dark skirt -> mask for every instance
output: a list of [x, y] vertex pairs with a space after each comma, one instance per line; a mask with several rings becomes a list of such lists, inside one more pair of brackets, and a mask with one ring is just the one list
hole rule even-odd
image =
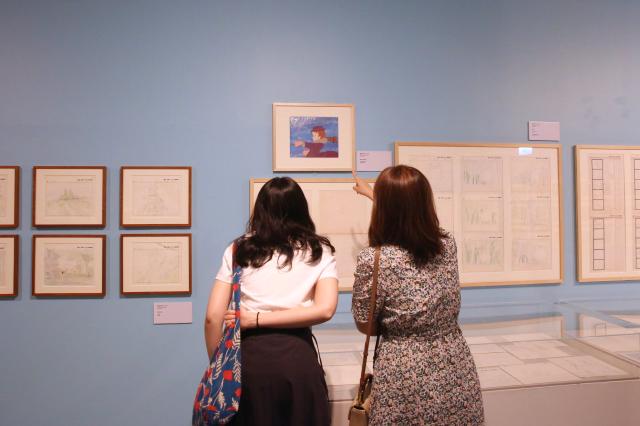
[[297, 329], [255, 329], [243, 331], [241, 342], [242, 390], [239, 413], [234, 417], [232, 424], [257, 426], [310, 425], [326, 426], [330, 424], [330, 413], [326, 383], [313, 342], [310, 328]]

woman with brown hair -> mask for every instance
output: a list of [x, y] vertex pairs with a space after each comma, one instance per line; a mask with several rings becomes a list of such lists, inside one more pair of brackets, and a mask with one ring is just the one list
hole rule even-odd
[[379, 176], [373, 189], [363, 180], [354, 175], [356, 182], [355, 191], [372, 199], [374, 203], [369, 231], [369, 247], [362, 250], [358, 257], [353, 289], [352, 312], [358, 329], [366, 334], [373, 277], [375, 250], [380, 248], [377, 296], [374, 312], [375, 326], [374, 332], [381, 340], [375, 362], [370, 425], [390, 424], [479, 425], [484, 423], [483, 405], [479, 382], [473, 358], [457, 322], [460, 306], [460, 293], [456, 247], [453, 237], [440, 228], [435, 209], [431, 187], [425, 176], [415, 168], [401, 165], [385, 169]]

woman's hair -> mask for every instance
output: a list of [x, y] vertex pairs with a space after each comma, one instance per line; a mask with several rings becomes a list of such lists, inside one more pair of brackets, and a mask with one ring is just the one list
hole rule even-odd
[[237, 266], [258, 268], [271, 260], [275, 252], [284, 257], [284, 262], [278, 264], [282, 267], [291, 266], [296, 250], [308, 250], [311, 255], [307, 263], [312, 264], [321, 259], [324, 246], [330, 247], [332, 254], [335, 250], [327, 238], [316, 234], [314, 224], [310, 216], [307, 201], [301, 188], [294, 180], [288, 177], [277, 177], [268, 181], [259, 191], [247, 229], [247, 234], [235, 240], [235, 253], [234, 260]]
[[431, 186], [425, 176], [419, 170], [408, 166], [400, 165], [384, 169], [377, 179], [374, 188], [374, 201], [369, 232], [369, 246], [377, 247], [388, 244], [401, 247], [410, 252], [418, 266], [423, 266], [443, 251], [442, 238], [448, 236], [439, 228], [439, 221], [436, 214]]

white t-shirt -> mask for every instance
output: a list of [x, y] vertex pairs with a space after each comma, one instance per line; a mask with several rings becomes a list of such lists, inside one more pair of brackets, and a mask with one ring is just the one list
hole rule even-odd
[[[311, 265], [305, 262], [309, 257], [311, 253], [299, 251], [295, 252], [291, 267], [278, 267], [278, 254], [274, 253], [273, 258], [258, 269], [248, 267], [243, 269], [240, 281], [241, 285], [241, 302], [244, 308], [250, 311], [271, 311], [287, 309], [295, 307], [306, 307], [313, 304], [315, 286], [318, 280], [325, 278], [338, 278], [335, 258], [328, 247], [323, 247], [323, 253], [320, 260]], [[217, 280], [228, 283], [232, 283], [232, 244], [225, 251], [221, 266], [216, 277]], [[285, 262], [282, 258], [280, 263]]]

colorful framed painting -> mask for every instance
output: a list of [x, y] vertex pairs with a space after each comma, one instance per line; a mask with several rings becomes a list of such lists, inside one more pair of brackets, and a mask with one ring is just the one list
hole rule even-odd
[[310, 104], [296, 103], [273, 103], [273, 171], [349, 171], [353, 169], [355, 157], [355, 117], [354, 106], [350, 104], [328, 104], [314, 103]]
[[18, 293], [18, 277], [19, 265], [18, 261], [19, 255], [19, 235], [0, 235], [0, 297], [15, 297]]
[[121, 168], [120, 191], [120, 223], [122, 227], [191, 227], [191, 167], [137, 166], [126, 166]]
[[126, 295], [191, 295], [191, 234], [122, 234], [120, 240], [121, 294]]
[[102, 166], [34, 166], [33, 171], [33, 198], [32, 223], [34, 227], [104, 227], [106, 223], [106, 167]]
[[33, 235], [32, 262], [32, 295], [37, 296], [94, 296], [101, 297], [105, 296], [106, 270], [106, 235]]
[[19, 191], [20, 167], [16, 166], [0, 166], [0, 228], [16, 228], [19, 224]]

